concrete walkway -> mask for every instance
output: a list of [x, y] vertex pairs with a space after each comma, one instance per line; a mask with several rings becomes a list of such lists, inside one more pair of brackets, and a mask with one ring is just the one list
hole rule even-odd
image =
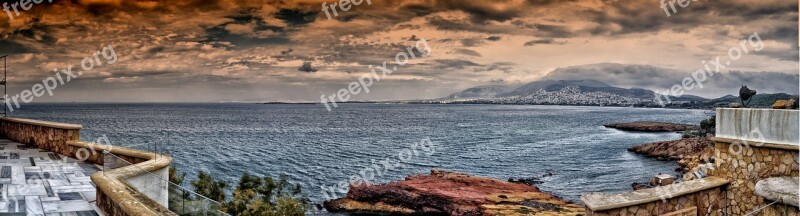
[[23, 215], [70, 216], [74, 215], [85, 216], [97, 216], [102, 214], [98, 213], [95, 203], [96, 199], [96, 188], [88, 176], [101, 170], [98, 166], [82, 162], [50, 152], [42, 150], [4, 139], [0, 139], [0, 215]]

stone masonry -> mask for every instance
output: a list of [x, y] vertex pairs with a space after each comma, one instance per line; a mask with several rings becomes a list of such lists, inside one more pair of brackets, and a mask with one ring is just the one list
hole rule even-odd
[[[798, 150], [785, 149], [765, 147], [759, 147], [754, 143], [750, 141], [749, 146], [734, 142], [724, 142], [716, 141], [714, 146], [715, 150], [715, 168], [711, 171], [711, 175], [727, 179], [731, 182], [728, 188], [728, 212], [732, 215], [744, 215], [765, 205], [771, 203], [766, 201], [761, 197], [755, 194], [755, 183], [761, 180], [772, 177], [789, 176], [796, 176], [800, 175], [798, 171]], [[797, 211], [797, 207], [793, 207], [793, 211], [796, 215]]]

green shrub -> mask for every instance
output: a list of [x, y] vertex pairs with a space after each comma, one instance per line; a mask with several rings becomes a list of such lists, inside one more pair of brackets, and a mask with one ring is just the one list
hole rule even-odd
[[291, 185], [286, 176], [281, 176], [277, 182], [270, 176], [262, 178], [245, 173], [240, 179], [237, 187], [233, 194], [233, 199], [223, 205], [223, 211], [231, 215], [254, 216], [273, 216], [271, 215], [301, 216], [305, 214], [310, 208], [306, 198], [302, 197], [302, 190], [300, 184]]
[[[200, 195], [219, 202], [221, 205], [218, 210], [234, 216], [303, 216], [308, 211], [312, 209], [307, 198], [302, 194], [302, 190], [299, 184], [290, 184], [286, 176], [282, 176], [276, 181], [271, 177], [268, 176], [263, 178], [246, 173], [241, 176], [231, 198], [227, 199], [225, 191], [229, 185], [223, 181], [217, 181], [209, 174], [204, 172], [200, 172], [195, 180], [190, 181], [194, 191]], [[195, 207], [197, 203], [192, 203], [191, 199], [186, 192], [185, 194], [178, 196], [170, 196], [170, 203], [176, 203], [181, 202], [185, 206], [190, 206]], [[183, 181], [185, 174], [178, 175], [174, 168], [170, 168], [169, 177], [169, 181], [180, 186]], [[182, 212], [175, 212], [181, 215], [195, 215], [190, 212], [205, 212], [197, 209], [188, 210], [181, 208]], [[203, 198], [196, 197], [198, 202]]]
[[711, 118], [703, 120], [700, 124], [700, 131], [704, 133], [705, 134], [715, 134], [716, 118], [716, 116], [712, 116]]

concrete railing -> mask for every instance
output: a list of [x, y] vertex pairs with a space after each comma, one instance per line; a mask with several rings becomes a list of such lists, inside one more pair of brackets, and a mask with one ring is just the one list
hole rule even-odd
[[139, 215], [177, 215], [166, 208], [168, 193], [167, 187], [168, 169], [172, 160], [169, 156], [142, 151], [107, 145], [103, 145], [80, 141], [80, 133], [81, 125], [59, 123], [26, 119], [6, 117], [0, 117], [0, 135], [10, 140], [24, 144], [32, 145], [39, 149], [46, 150], [70, 157], [82, 159], [89, 163], [104, 165], [105, 160], [103, 152], [109, 152], [133, 164], [98, 172], [92, 175], [91, 179], [97, 186], [97, 205], [108, 215], [116, 216]]

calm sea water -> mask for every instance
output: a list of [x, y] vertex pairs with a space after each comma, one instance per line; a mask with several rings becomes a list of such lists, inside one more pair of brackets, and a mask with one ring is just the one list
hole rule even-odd
[[630, 133], [602, 127], [607, 123], [649, 120], [682, 123], [696, 123], [707, 117], [702, 110], [685, 110], [590, 107], [494, 105], [412, 105], [346, 104], [330, 113], [319, 105], [206, 104], [39, 104], [25, 105], [12, 116], [81, 124], [85, 127], [81, 133], [83, 140], [94, 140], [104, 135], [115, 145], [146, 149], [158, 144], [158, 150], [173, 155], [176, 168], [192, 177], [199, 171], [207, 171], [232, 183], [243, 173], [277, 176], [282, 174], [303, 185], [306, 193], [314, 201], [322, 201], [324, 197], [320, 189], [321, 185], [332, 186], [386, 158], [398, 160], [399, 154], [416, 142], [429, 137], [436, 145], [434, 153], [427, 156], [424, 151], [406, 158], [410, 160], [382, 175], [376, 177], [376, 182], [398, 181], [409, 174], [428, 173], [432, 167], [503, 179], [514, 177], [540, 177], [549, 172], [553, 175], [542, 178], [541, 189], [576, 202], [581, 194], [594, 191], [610, 192], [630, 190], [632, 181], [644, 181], [657, 173], [673, 173], [676, 163], [655, 160], [627, 152], [625, 148], [642, 143], [680, 138], [677, 133]]

